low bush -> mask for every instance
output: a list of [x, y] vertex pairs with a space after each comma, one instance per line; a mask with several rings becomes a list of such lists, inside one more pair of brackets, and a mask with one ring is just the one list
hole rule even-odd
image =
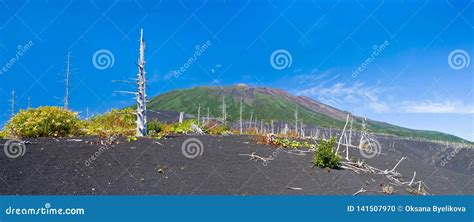
[[43, 106], [43, 107], [36, 108], [25, 110], [20, 110], [6, 125], [3, 134], [4, 137], [8, 136], [24, 138], [25, 137], [49, 137], [74, 136], [85, 135], [85, 122], [80, 119], [77, 113], [58, 107]]
[[211, 122], [204, 124], [203, 128], [204, 132], [205, 132], [211, 135], [218, 135], [231, 134], [229, 127], [225, 124], [222, 124], [214, 122]]
[[286, 138], [275, 138], [273, 141], [273, 145], [281, 147], [294, 149], [307, 148], [314, 148], [314, 145], [306, 141], [302, 141], [294, 140]]
[[179, 122], [172, 124], [172, 133], [177, 134], [185, 134], [191, 131], [192, 131], [192, 124], [198, 125], [196, 120], [190, 119], [186, 120], [182, 121], [184, 122], [179, 123]]
[[88, 123], [87, 132], [88, 135], [97, 135], [101, 137], [120, 136], [128, 137], [132, 137], [136, 135], [136, 116], [132, 108], [128, 108], [121, 110], [116, 110], [114, 109], [102, 115], [96, 116], [91, 118]]
[[159, 135], [163, 130], [163, 125], [165, 124], [160, 123], [158, 120], [154, 119], [147, 123], [147, 129], [149, 136], [154, 137]]
[[176, 134], [186, 134], [194, 130], [192, 126], [193, 124], [198, 126], [202, 128], [197, 122], [197, 121], [192, 119], [188, 119], [180, 123], [179, 122], [168, 124], [165, 123], [161, 123], [157, 120], [153, 120], [148, 123], [147, 127], [149, 131], [149, 136], [153, 137], [162, 138], [160, 137]]
[[7, 138], [8, 136], [8, 132], [7, 134], [6, 130], [1, 130], [0, 133], [0, 139]]
[[260, 144], [264, 144], [273, 146], [294, 149], [299, 149], [306, 148], [311, 149], [315, 148], [315, 145], [307, 141], [295, 140], [290, 138], [274, 136], [272, 137], [268, 136], [271, 134], [266, 134], [268, 135], [256, 135], [253, 137], [256, 142]]
[[313, 158], [313, 166], [316, 166], [322, 168], [335, 168], [339, 167], [341, 158], [333, 149], [334, 149], [336, 141], [336, 137], [331, 137], [330, 139], [326, 141], [322, 140], [319, 141], [317, 148], [317, 150]]

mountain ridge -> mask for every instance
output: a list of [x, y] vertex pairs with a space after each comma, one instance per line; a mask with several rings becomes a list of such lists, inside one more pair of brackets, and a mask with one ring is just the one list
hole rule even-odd
[[243, 84], [221, 87], [215, 86], [201, 86], [185, 89], [178, 89], [153, 97], [148, 104], [148, 109], [177, 111], [192, 114], [197, 114], [200, 106], [201, 108], [201, 116], [206, 116], [209, 108], [209, 115], [215, 117], [222, 117], [222, 100], [224, 96], [227, 113], [227, 120], [236, 122], [239, 118], [240, 100], [242, 97], [243, 105], [243, 119], [247, 120], [252, 118], [268, 122], [272, 120], [278, 120], [293, 123], [295, 119], [294, 114], [298, 109], [298, 120], [302, 121], [306, 124], [313, 124], [321, 127], [330, 128], [343, 128], [348, 114], [354, 116], [354, 124], [353, 126], [355, 130], [362, 130], [362, 123], [365, 122], [366, 130], [373, 133], [432, 140], [455, 142], [470, 142], [459, 137], [445, 133], [427, 130], [419, 130], [411, 129], [376, 120], [367, 119], [354, 115], [347, 111], [343, 111], [305, 96], [295, 96], [283, 90], [267, 87], [254, 87]]

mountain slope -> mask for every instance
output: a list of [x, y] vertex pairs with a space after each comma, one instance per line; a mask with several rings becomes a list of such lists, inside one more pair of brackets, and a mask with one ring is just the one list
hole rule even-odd
[[[201, 116], [206, 116], [209, 108], [210, 117], [222, 117], [222, 101], [224, 96], [227, 113], [227, 120], [231, 121], [235, 121], [239, 119], [240, 100], [242, 97], [243, 103], [243, 119], [247, 120], [251, 118], [261, 120], [268, 122], [272, 120], [281, 120], [293, 123], [295, 119], [295, 110], [298, 109], [298, 120], [302, 121], [306, 124], [314, 124], [321, 127], [343, 128], [348, 112], [339, 110], [304, 96], [294, 96], [284, 91], [265, 87], [250, 87], [246, 85], [241, 84], [228, 87], [197, 87], [189, 89], [175, 90], [152, 98], [148, 104], [148, 109], [161, 110], [180, 111], [191, 114], [197, 114], [199, 105], [201, 108]], [[464, 142], [464, 140], [458, 137], [440, 132], [419, 130], [414, 130], [382, 122], [370, 120], [366, 120], [367, 128], [370, 132], [384, 134], [389, 134], [398, 136], [457, 142]], [[354, 116], [354, 123], [353, 127], [357, 130], [361, 130], [363, 118]]]

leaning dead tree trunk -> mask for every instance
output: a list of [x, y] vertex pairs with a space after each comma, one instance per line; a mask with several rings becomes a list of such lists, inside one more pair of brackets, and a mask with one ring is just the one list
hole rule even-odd
[[66, 79], [66, 91], [64, 101], [64, 109], [67, 110], [68, 110], [69, 104], [69, 85], [70, 67], [70, 52], [68, 52], [67, 59]]
[[145, 66], [145, 61], [144, 57], [145, 43], [143, 37], [143, 29], [141, 29], [139, 54], [140, 54], [138, 66], [138, 90], [136, 98], [137, 103], [136, 118], [137, 116], [136, 125], [137, 123], [136, 135], [139, 137], [147, 135], [147, 131], [146, 108], [146, 89]]
[[349, 122], [349, 114], [347, 114], [346, 121], [340, 137], [337, 145], [336, 154], [339, 151], [340, 145], [342, 142], [343, 138], [345, 138], [346, 139], [346, 143], [347, 143], [346, 133], [346, 129]]

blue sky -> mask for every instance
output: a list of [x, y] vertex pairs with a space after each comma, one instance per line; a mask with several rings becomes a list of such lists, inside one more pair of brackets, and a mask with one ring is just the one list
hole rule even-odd
[[[146, 65], [149, 97], [175, 89], [206, 85], [230, 85], [239, 83], [280, 88], [295, 94], [308, 96], [358, 115], [411, 128], [443, 131], [474, 141], [474, 74], [471, 58], [474, 53], [474, 3], [470, 1], [246, 1], [217, 0], [199, 1], [23, 1], [1, 0], [0, 8], [0, 126], [10, 118], [10, 104], [11, 90], [16, 92], [15, 110], [27, 107], [28, 96], [32, 107], [44, 105], [63, 105], [65, 72], [67, 53], [71, 52], [71, 83], [70, 107], [82, 115], [100, 113], [112, 108], [118, 108], [134, 103], [129, 95], [113, 94], [118, 90], [133, 90], [132, 86], [110, 81], [135, 78], [137, 69], [139, 30], [143, 27], [146, 44]], [[93, 63], [94, 55], [102, 52], [110, 59]], [[284, 52], [279, 63], [271, 63], [273, 52]], [[179, 75], [173, 75], [180, 67], [184, 67]]]

